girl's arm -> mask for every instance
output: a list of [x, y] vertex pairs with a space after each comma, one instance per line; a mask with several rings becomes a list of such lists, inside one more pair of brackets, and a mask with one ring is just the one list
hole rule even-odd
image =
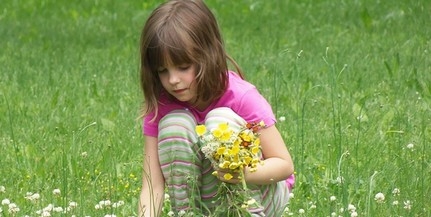
[[276, 182], [287, 179], [294, 171], [293, 161], [287, 148], [284, 141], [275, 125], [259, 130], [263, 157], [264, 155], [264, 164], [262, 165], [259, 164], [256, 172], [250, 172], [247, 167], [245, 170], [245, 179], [247, 183], [256, 184], [268, 184]]
[[159, 162], [158, 155], [158, 142], [157, 138], [148, 136], [144, 136], [145, 143], [144, 150], [143, 165], [143, 169], [142, 188], [139, 200], [139, 204], [138, 217], [156, 217], [160, 216], [162, 206], [164, 198], [164, 180]]

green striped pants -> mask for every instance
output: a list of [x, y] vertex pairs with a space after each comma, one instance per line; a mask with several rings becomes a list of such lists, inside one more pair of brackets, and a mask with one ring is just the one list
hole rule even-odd
[[[196, 209], [207, 215], [218, 205], [215, 201], [219, 182], [221, 181], [212, 175], [213, 169], [209, 160], [205, 159], [203, 154], [200, 150], [198, 139], [195, 129], [197, 122], [193, 115], [188, 110], [175, 110], [168, 114], [160, 120], [159, 125], [158, 143], [159, 149], [159, 159], [167, 190], [170, 197], [172, 207], [174, 212], [191, 210]], [[255, 216], [260, 216], [279, 217], [288, 203], [289, 195], [289, 189], [284, 180], [270, 185], [248, 185], [248, 188], [252, 190], [252, 197], [262, 205], [262, 207], [250, 211]], [[218, 108], [209, 112], [205, 119], [205, 124], [208, 130], [215, 128], [221, 123], [228, 123], [230, 127], [238, 129], [245, 124], [245, 121], [229, 108]]]

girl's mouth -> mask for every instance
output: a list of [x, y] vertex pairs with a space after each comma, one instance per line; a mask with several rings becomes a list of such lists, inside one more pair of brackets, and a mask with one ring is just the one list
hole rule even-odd
[[176, 94], [184, 92], [186, 89], [180, 89], [176, 90], [173, 90], [173, 92], [178, 93]]

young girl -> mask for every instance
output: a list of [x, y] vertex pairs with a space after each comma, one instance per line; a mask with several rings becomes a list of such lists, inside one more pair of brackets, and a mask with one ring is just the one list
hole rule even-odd
[[[266, 127], [259, 131], [264, 164], [258, 166], [257, 171], [251, 173], [248, 167], [244, 169], [244, 179], [253, 191], [253, 196], [262, 206], [248, 211], [254, 216], [270, 216], [279, 217], [287, 204], [290, 190], [293, 184], [293, 162], [284, 142], [275, 125], [276, 120], [269, 104], [253, 85], [243, 80], [241, 71], [235, 61], [226, 54], [218, 25], [214, 16], [202, 0], [171, 0], [156, 8], [145, 23], [141, 38], [141, 83], [145, 99], [143, 132], [145, 140], [143, 182], [139, 205], [139, 216], [160, 216], [166, 188], [174, 212], [186, 212], [197, 208], [207, 215], [218, 205], [216, 201], [217, 186], [220, 182], [239, 183], [238, 177], [226, 181], [223, 177], [224, 171], [218, 171], [218, 176], [212, 175], [214, 169], [201, 152], [195, 130], [196, 125], [205, 124], [209, 130], [221, 123], [227, 123], [232, 127], [239, 127], [247, 123], [264, 121]], [[236, 73], [228, 69], [228, 60], [236, 69]]]

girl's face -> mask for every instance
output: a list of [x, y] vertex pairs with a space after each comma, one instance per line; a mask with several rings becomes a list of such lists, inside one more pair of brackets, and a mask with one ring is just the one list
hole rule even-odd
[[167, 92], [173, 96], [178, 100], [182, 102], [194, 102], [197, 96], [197, 91], [195, 79], [196, 75], [196, 66], [193, 64], [182, 64], [182, 65], [159, 67], [157, 71], [162, 85]]

